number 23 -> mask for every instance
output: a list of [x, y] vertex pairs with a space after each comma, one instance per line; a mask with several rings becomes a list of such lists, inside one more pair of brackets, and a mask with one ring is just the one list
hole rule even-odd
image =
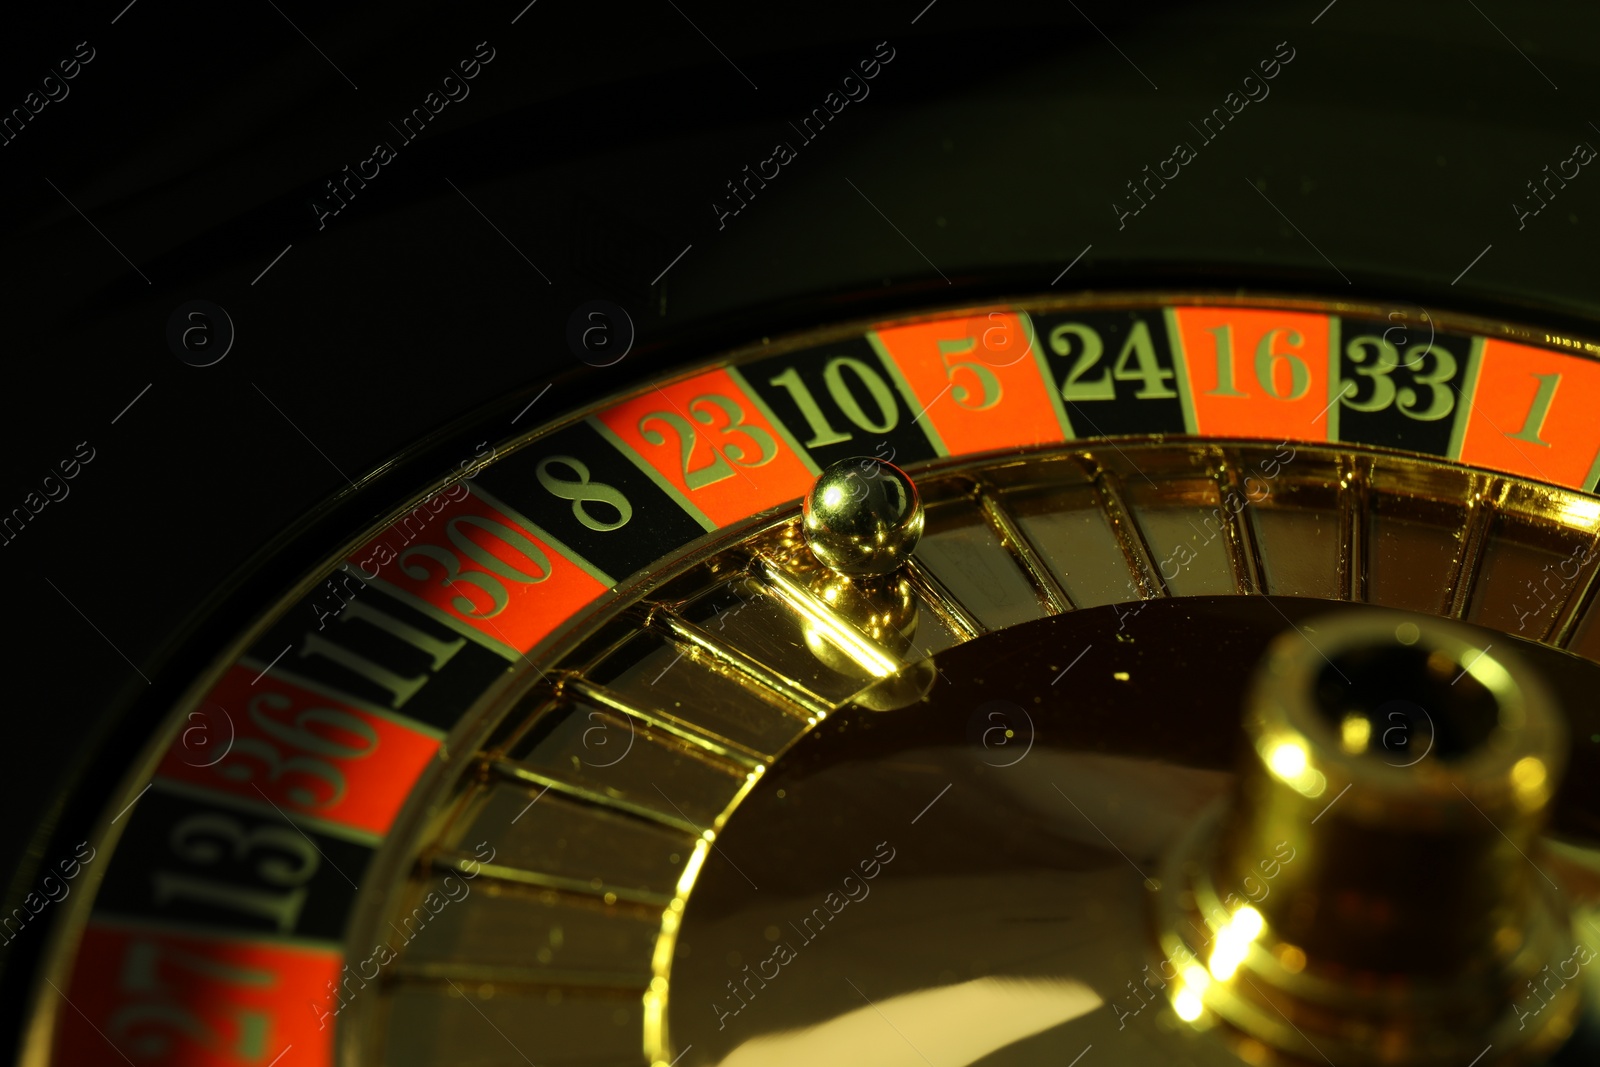
[[755, 458], [749, 458], [745, 446], [735, 443], [725, 443], [721, 448], [710, 446], [713, 458], [709, 464], [690, 469], [699, 435], [689, 420], [674, 412], [651, 412], [640, 419], [638, 426], [641, 436], [651, 445], [659, 446], [667, 444], [667, 435], [659, 429], [646, 429], [647, 423], [660, 422], [674, 432], [678, 438], [681, 464], [687, 488], [692, 491], [732, 477], [736, 473], [732, 464], [744, 467], [760, 467], [771, 461], [777, 454], [776, 440], [762, 427], [745, 424], [743, 410], [736, 402], [721, 394], [707, 394], [692, 398], [688, 405], [690, 417], [707, 427], [715, 423], [713, 408], [721, 411], [729, 420], [720, 432], [723, 439], [741, 432], [755, 448]]

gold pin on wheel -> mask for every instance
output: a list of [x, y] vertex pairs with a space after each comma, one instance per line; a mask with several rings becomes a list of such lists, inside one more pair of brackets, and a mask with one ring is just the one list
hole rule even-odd
[[817, 559], [836, 571], [855, 576], [881, 576], [894, 572], [911, 556], [924, 530], [924, 509], [912, 478], [893, 464], [873, 459], [851, 458], [834, 462], [822, 472], [803, 502], [803, 527], [807, 544]]

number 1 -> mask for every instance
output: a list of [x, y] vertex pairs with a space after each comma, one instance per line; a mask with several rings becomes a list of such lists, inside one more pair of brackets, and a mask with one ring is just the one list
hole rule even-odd
[[1530, 407], [1529, 413], [1522, 427], [1517, 433], [1505, 435], [1511, 439], [1520, 440], [1544, 447], [1550, 447], [1550, 443], [1542, 439], [1540, 435], [1561, 377], [1560, 372], [1550, 374], [1533, 374], [1540, 384]]
[[836, 430], [828, 421], [817, 402], [795, 368], [791, 367], [781, 374], [770, 379], [770, 384], [787, 389], [812, 431], [812, 437], [804, 443], [806, 448], [813, 448], [845, 442], [852, 438], [852, 434]]
[[1249, 396], [1235, 387], [1231, 325], [1222, 325], [1206, 330], [1214, 336], [1218, 370], [1218, 384], [1216, 388], [1207, 392], [1208, 396], [1234, 397], [1243, 398]]

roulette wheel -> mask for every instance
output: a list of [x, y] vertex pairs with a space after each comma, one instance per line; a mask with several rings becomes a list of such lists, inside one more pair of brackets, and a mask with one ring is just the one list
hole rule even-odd
[[1584, 227], [1596, 132], [1570, 103], [1593, 78], [1592, 13], [1360, 4], [956, 8], [938, 0], [915, 11], [502, 8], [210, 13], [136, 5], [54, 11], [6, 46], [33, 79], [2, 128], [11, 171], [14, 349], [69, 354], [13, 366], [15, 507], [0, 525], [42, 624], [18, 637], [1, 978], [21, 1064], [251, 1064], [1485, 1064], [1593, 1062], [1596, 947], [1600, 516], [1600, 327]]

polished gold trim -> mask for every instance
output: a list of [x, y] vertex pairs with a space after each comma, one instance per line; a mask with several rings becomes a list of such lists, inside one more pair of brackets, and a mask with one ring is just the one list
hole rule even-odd
[[988, 628], [974, 615], [913, 555], [905, 565], [905, 575], [918, 597], [964, 642], [988, 632]]
[[675, 738], [702, 753], [715, 757], [720, 765], [732, 775], [742, 774], [765, 765], [771, 757], [704, 729], [665, 711], [645, 709], [632, 704], [610, 689], [574, 674], [562, 674], [557, 683], [557, 692], [563, 695], [570, 694]]
[[491, 881], [556, 891], [560, 894], [593, 902], [636, 904], [651, 907], [664, 907], [671, 901], [672, 895], [609, 885], [594, 886], [592, 881], [548, 874], [502, 864], [484, 863], [464, 854], [438, 853], [428, 857], [428, 866], [447, 869], [453, 872]]
[[641, 996], [649, 988], [649, 974], [632, 975], [620, 972], [587, 972], [579, 970], [473, 964], [442, 961], [430, 961], [423, 963], [395, 963], [391, 977], [394, 982], [411, 984], [488, 983], [535, 991], [547, 990], [572, 991], [581, 996], [610, 996], [629, 999]]
[[1143, 532], [1123, 498], [1119, 476], [1107, 469], [1090, 453], [1083, 452], [1074, 457], [1091, 478], [1102, 510], [1108, 519], [1119, 547], [1127, 562], [1143, 598], [1167, 597], [1171, 595], [1160, 573]]
[[511, 759], [496, 759], [487, 762], [487, 769], [501, 778], [515, 782], [540, 786], [579, 802], [631, 816], [692, 835], [698, 833], [700, 828], [682, 816], [668, 814], [646, 805], [633, 802], [529, 768]]
[[862, 670], [876, 678], [886, 678], [898, 671], [902, 665], [897, 659], [866, 636], [821, 600], [813, 596], [769, 560], [758, 557], [754, 562], [755, 576], [776, 598], [843, 653]]
[[1371, 515], [1370, 499], [1372, 458], [1364, 456], [1341, 457], [1339, 465], [1340, 479], [1339, 498], [1341, 510], [1341, 531], [1339, 561], [1339, 585], [1342, 597], [1350, 601], [1363, 602], [1368, 601], [1370, 527]]
[[704, 630], [664, 608], [659, 608], [650, 615], [649, 625], [686, 650], [692, 649], [708, 657], [721, 668], [738, 673], [757, 685], [765, 687], [805, 711], [808, 719], [820, 720], [831, 710], [832, 704], [799, 684], [768, 669], [762, 664], [738, 650], [717, 640]]
[[1505, 481], [1492, 475], [1477, 475], [1473, 477], [1474, 489], [1472, 497], [1467, 503], [1468, 517], [1464, 528], [1455, 572], [1447, 593], [1445, 616], [1455, 619], [1463, 619], [1470, 605], [1472, 593], [1481, 570], [1488, 533], [1498, 509], [1499, 500], [1504, 496]]
[[[1253, 522], [1245, 513], [1254, 503], [1245, 491], [1239, 469], [1229, 461], [1221, 449], [1207, 448], [1207, 470], [1218, 494], [1219, 504], [1226, 517], [1228, 554], [1236, 586], [1240, 594], [1255, 595], [1269, 592], [1259, 546]], [[1236, 511], [1229, 503], [1229, 490], [1247, 502]]]
[[1051, 614], [1061, 614], [1074, 609], [1070, 598], [1004, 505], [999, 491], [983, 479], [974, 479], [976, 499], [991, 527], [1032, 584]]
[[[1592, 607], [1600, 590], [1600, 566], [1591, 566], [1582, 587], [1573, 591], [1551, 623], [1542, 639], [1544, 643], [1560, 648], [1566, 648], [1580, 624]], [[1600, 534], [1597, 534], [1587, 549], [1587, 555], [1591, 560], [1600, 556]]]

